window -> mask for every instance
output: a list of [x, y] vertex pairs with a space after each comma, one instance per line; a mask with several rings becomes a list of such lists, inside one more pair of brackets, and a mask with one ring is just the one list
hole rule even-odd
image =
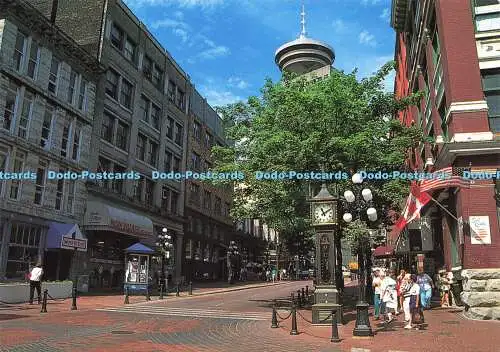
[[131, 108], [132, 102], [132, 94], [133, 88], [131, 83], [122, 78], [121, 87], [120, 103], [127, 108]]
[[482, 72], [482, 78], [483, 88], [487, 103], [488, 107], [488, 113], [490, 125], [490, 128], [493, 133], [500, 133], [500, 70], [486, 70]]
[[105, 112], [103, 115], [103, 117], [101, 129], [101, 138], [108, 142], [113, 143], [113, 134], [115, 118]]
[[122, 150], [127, 151], [128, 151], [128, 146], [129, 130], [129, 126], [125, 123], [121, 121], [118, 121], [117, 131], [116, 142], [116, 146]]
[[[119, 194], [123, 194], [124, 192], [124, 180], [122, 179], [113, 179], [112, 184], [112, 190], [117, 193]], [[114, 164], [113, 171], [115, 173], [125, 173], [126, 171], [126, 167], [124, 167], [118, 164]]]
[[35, 187], [34, 204], [38, 205], [42, 205], [43, 203], [44, 194], [46, 181], [46, 175], [47, 163], [43, 161], [40, 161], [37, 169], [36, 176]]
[[[0, 172], [4, 174], [7, 170], [8, 164], [9, 151], [8, 147], [0, 146]], [[2, 196], [4, 192], [4, 186], [6, 182], [5, 180], [0, 180], [0, 196]]]
[[186, 241], [185, 254], [185, 258], [188, 259], [192, 259], [193, 253], [193, 241], [190, 239]]
[[27, 39], [26, 37], [23, 33], [19, 32], [17, 34], [15, 48], [14, 47], [13, 61], [14, 69], [17, 71], [22, 71], [26, 54], [26, 49]]
[[152, 180], [146, 179], [145, 184], [145, 200], [147, 205], [152, 206], [154, 202], [154, 188], [155, 184]]
[[479, 32], [486, 31], [500, 30], [500, 15], [497, 11], [496, 13], [492, 13], [480, 14], [475, 15], [476, 30]]
[[125, 42], [124, 50], [123, 53], [124, 55], [129, 61], [134, 62], [135, 60], [136, 45], [131, 40], [127, 38], [127, 39]]
[[171, 213], [177, 215], [178, 213], [179, 194], [178, 192], [172, 191], [171, 194]]
[[[69, 104], [73, 104], [74, 99], [74, 95], [76, 83], [78, 75], [75, 71], [71, 71], [70, 78], [69, 86], [68, 91], [67, 101]], [[106, 92], [108, 92], [108, 83], [106, 83]]]
[[211, 134], [207, 132], [205, 134], [205, 145], [207, 148], [211, 148], [212, 144], [212, 138], [213, 138]]
[[75, 126], [75, 128], [73, 134], [73, 139], [72, 158], [73, 160], [78, 161], [80, 157], [81, 134], [81, 128]]
[[163, 188], [162, 186], [162, 195], [161, 208], [166, 211], [168, 211], [168, 209], [170, 198], [169, 196], [170, 192], [169, 188], [164, 186]]
[[167, 125], [166, 136], [170, 139], [172, 139], [173, 135], [174, 127], [174, 121], [171, 117], [167, 117]]
[[214, 210], [217, 215], [221, 215], [222, 213], [222, 202], [220, 197], [216, 196], [214, 208]]
[[195, 121], [193, 125], [193, 138], [194, 138], [198, 141], [202, 140], [201, 139], [201, 127], [199, 123]]
[[177, 103], [176, 103], [178, 107], [182, 110], [184, 109], [185, 105], [185, 93], [180, 90], [178, 90], [177, 97]]
[[141, 118], [143, 121], [148, 122], [149, 112], [149, 107], [150, 103], [148, 99], [143, 96], [141, 96], [140, 100], [140, 104]]
[[474, 0], [475, 2], [475, 6], [480, 7], [478, 6], [483, 6], [496, 5], [500, 4], [500, 1], [498, 0]]
[[106, 83], [105, 92], [112, 98], [116, 100], [118, 99], [118, 91], [119, 75], [114, 71], [110, 69], [110, 70], [107, 71], [106, 76]]
[[147, 162], [151, 165], [155, 167], [156, 167], [157, 163], [158, 155], [158, 144], [154, 142], [150, 141], [149, 144], [148, 155]]
[[111, 44], [116, 48], [121, 51], [123, 47], [124, 37], [124, 31], [113, 23], [111, 29], [111, 34], [110, 32], [111, 40]]
[[4, 111], [2, 128], [10, 131], [13, 126], [13, 121], [15, 120], [17, 107], [18, 95], [19, 90], [17, 85], [10, 81], [9, 87], [7, 93], [5, 107]]
[[58, 59], [54, 56], [52, 56], [51, 66], [49, 74], [48, 91], [53, 94], [57, 94], [58, 77], [59, 73], [59, 66], [60, 64]]
[[174, 155], [173, 167], [173, 171], [175, 172], [179, 172], [181, 171], [180, 168], [181, 159], [179, 157], [175, 157]]
[[152, 75], [152, 82], [157, 88], [161, 89], [163, 75], [163, 71], [161, 70], [155, 65], [153, 68]]
[[135, 199], [140, 202], [142, 202], [143, 189], [144, 185], [144, 179], [141, 177], [140, 179], [136, 180], [134, 187], [134, 199]]
[[200, 186], [196, 184], [192, 183], [190, 185], [190, 200], [194, 203], [199, 204], [200, 200]]
[[20, 223], [14, 223], [11, 228], [10, 238], [10, 242], [8, 246], [8, 253], [6, 273], [7, 278], [22, 278], [29, 269], [31, 265], [35, 264], [38, 258], [39, 248], [42, 236], [42, 228], [37, 226]]
[[[22, 173], [24, 170], [25, 161], [26, 157], [26, 154], [21, 152], [16, 152], [13, 165], [13, 169], [12, 172], [17, 173]], [[20, 199], [21, 191], [21, 180], [12, 180], [11, 182], [10, 193], [9, 198], [13, 200], [18, 200]]]
[[183, 129], [181, 125], [176, 123], [175, 134], [174, 142], [178, 145], [182, 145], [182, 137]]
[[30, 50], [30, 54], [28, 64], [27, 73], [28, 77], [33, 78], [31, 79], [36, 79], [39, 61], [39, 48], [36, 42], [32, 41]]
[[69, 121], [65, 121], [65, 124], [63, 129], [63, 133], [62, 137], [60, 154], [62, 157], [66, 157], [68, 153], [69, 143], [70, 134], [71, 128], [71, 124]]
[[208, 191], [204, 191], [204, 208], [208, 210], [212, 209], [211, 208], [211, 193]]
[[[63, 209], [64, 195], [64, 190], [65, 184], [64, 179], [59, 179], [58, 181], [57, 179], [56, 196], [55, 209], [57, 210], [61, 210]], [[61, 169], [59, 169], [59, 173], [63, 173], [67, 170]]]
[[169, 101], [173, 103], [175, 103], [176, 86], [174, 82], [173, 81], [169, 81], [167, 93]]
[[172, 153], [166, 150], [165, 152], [164, 163], [164, 171], [166, 172], [170, 172], [172, 169], [172, 160], [173, 156]]
[[229, 217], [230, 211], [230, 203], [226, 202], [224, 208], [224, 213], [223, 215], [227, 217], [228, 215]]
[[191, 156], [191, 167], [192, 171], [199, 171], [200, 165], [200, 156], [197, 154], [193, 152]]
[[146, 78], [150, 80], [152, 79], [152, 71], [153, 63], [151, 59], [148, 56], [144, 56], [143, 63], [143, 73]]
[[25, 91], [22, 108], [18, 126], [18, 134], [17, 132], [18, 137], [25, 139], [27, 138], [27, 132], [29, 127], [29, 123], [32, 115], [34, 97], [32, 93]]
[[86, 111], [87, 99], [87, 81], [86, 81], [82, 78], [80, 82], [80, 87], [78, 101], [78, 109], [85, 112]]
[[151, 115], [151, 123], [154, 128], [158, 130], [160, 129], [161, 121], [161, 110], [159, 107], [154, 104], [152, 104]]
[[76, 190], [76, 182], [68, 182], [67, 185], [68, 188], [66, 206], [66, 212], [71, 213], [75, 212], [74, 211], [75, 196]]
[[138, 136], [136, 150], [136, 158], [142, 161], [145, 161], [146, 147], [147, 139], [144, 135], [140, 134]]

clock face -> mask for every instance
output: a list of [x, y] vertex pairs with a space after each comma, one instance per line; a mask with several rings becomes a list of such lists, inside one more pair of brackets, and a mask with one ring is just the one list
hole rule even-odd
[[334, 209], [332, 204], [323, 203], [323, 204], [319, 203], [314, 206], [313, 211], [313, 222], [318, 224], [323, 223], [334, 223], [335, 210]]

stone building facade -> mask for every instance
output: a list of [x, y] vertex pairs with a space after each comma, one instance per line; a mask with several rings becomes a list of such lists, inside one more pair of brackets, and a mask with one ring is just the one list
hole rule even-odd
[[[53, 179], [51, 172], [82, 172], [90, 166], [92, 127], [96, 110], [96, 87], [103, 72], [96, 59], [89, 55], [34, 8], [22, 1], [0, 2], [0, 171], [2, 175], [0, 182], [0, 278], [14, 279], [23, 278], [29, 268], [39, 261], [44, 264], [46, 279], [64, 279], [70, 276], [69, 268], [71, 263], [82, 258], [86, 246], [85, 241], [81, 241], [81, 251], [76, 255], [62, 244], [62, 236], [82, 237], [77, 225], [83, 221], [87, 191], [83, 180]], [[54, 230], [63, 224], [69, 224], [74, 231], [65, 233]], [[22, 175], [23, 179], [13, 179], [13, 173]]]
[[[409, 237], [409, 251], [413, 250], [412, 240], [418, 239], [417, 252], [427, 251], [432, 256], [437, 270], [442, 266], [455, 273], [456, 280], [462, 279], [461, 273], [464, 268], [466, 277], [473, 271], [494, 270], [500, 271], [500, 213], [499, 178], [484, 178], [488, 174], [496, 174], [500, 168], [499, 112], [500, 104], [499, 83], [500, 57], [496, 49], [500, 42], [500, 6], [496, 1], [482, 0], [459, 0], [455, 1], [437, 0], [418, 1], [392, 0], [392, 24], [396, 32], [396, 53], [397, 69], [395, 87], [396, 97], [403, 97], [418, 91], [424, 91], [424, 96], [418, 105], [399, 113], [399, 120], [408, 125], [416, 123], [433, 143], [423, 143], [408, 155], [408, 167], [415, 170], [434, 172], [451, 170], [454, 176], [464, 175], [464, 171], [478, 176], [469, 187], [459, 186], [451, 182], [445, 187], [434, 188], [429, 191], [441, 206], [432, 201], [422, 211], [422, 221]], [[466, 307], [475, 290], [469, 285], [464, 296]], [[500, 303], [500, 294], [496, 298]]]

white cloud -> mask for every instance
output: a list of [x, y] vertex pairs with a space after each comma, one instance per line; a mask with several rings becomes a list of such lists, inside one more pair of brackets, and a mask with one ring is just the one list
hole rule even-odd
[[224, 46], [215, 46], [202, 51], [198, 54], [199, 58], [207, 60], [216, 59], [214, 58], [226, 56], [230, 53], [230, 49]]
[[337, 19], [332, 22], [333, 29], [334, 27], [335, 32], [339, 33], [344, 32], [347, 28], [347, 27], [344, 21], [340, 19]]
[[245, 89], [249, 87], [249, 84], [245, 81], [242, 79], [238, 77], [230, 77], [228, 80], [228, 85], [231, 87], [235, 87], [241, 89]]
[[182, 21], [167, 18], [167, 19], [160, 20], [152, 23], [151, 27], [154, 29], [163, 28], [161, 27], [168, 28], [179, 28], [188, 29], [189, 25], [186, 23]]
[[385, 8], [379, 17], [381, 19], [388, 23], [390, 22], [390, 10], [389, 8]]
[[202, 96], [206, 98], [208, 102], [211, 106], [221, 106], [234, 103], [243, 100], [241, 97], [227, 90], [223, 89], [219, 89], [213, 86], [201, 86], [199, 90]]
[[225, 1], [223, 0], [124, 0], [130, 7], [137, 8], [148, 6], [165, 6], [176, 5], [182, 8], [190, 8], [197, 7], [208, 8], [223, 5]]
[[371, 46], [376, 46], [377, 43], [375, 39], [375, 36], [369, 33], [368, 31], [364, 30], [359, 34], [359, 41], [361, 44], [365, 44]]
[[361, 0], [361, 4], [365, 6], [372, 5], [376, 5], [380, 3], [382, 1], [380, 0]]
[[179, 28], [175, 29], [173, 31], [174, 34], [180, 37], [183, 43], [187, 43], [189, 39], [189, 35], [187, 31], [183, 29]]
[[178, 19], [178, 20], [182, 20], [184, 19], [184, 15], [183, 12], [179, 11], [175, 11], [174, 13], [174, 17]]

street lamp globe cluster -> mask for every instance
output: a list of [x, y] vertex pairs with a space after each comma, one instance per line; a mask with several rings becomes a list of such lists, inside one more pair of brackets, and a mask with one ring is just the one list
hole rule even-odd
[[[354, 190], [346, 190], [344, 193], [344, 207], [346, 211], [343, 215], [343, 219], [347, 224], [356, 219], [368, 222], [375, 222], [378, 218], [377, 211], [372, 205], [373, 195], [370, 189], [366, 188], [362, 188], [363, 178], [359, 173], [355, 173], [352, 177], [353, 187]], [[369, 236], [363, 236], [359, 238], [358, 257], [359, 283], [358, 281], [359, 295], [359, 301], [357, 304], [357, 311], [356, 324], [353, 332], [354, 336], [373, 336], [368, 317], [368, 312], [369, 304], [365, 302], [366, 279], [367, 275], [366, 269], [367, 269], [365, 253], [365, 243], [369, 238]]]
[[158, 249], [161, 254], [161, 265], [160, 286], [161, 294], [163, 294], [163, 288], [167, 286], [165, 282], [165, 261], [170, 259], [170, 254], [173, 248], [172, 236], [168, 234], [168, 228], [163, 228], [161, 233], [157, 236], [157, 240], [156, 245]]

